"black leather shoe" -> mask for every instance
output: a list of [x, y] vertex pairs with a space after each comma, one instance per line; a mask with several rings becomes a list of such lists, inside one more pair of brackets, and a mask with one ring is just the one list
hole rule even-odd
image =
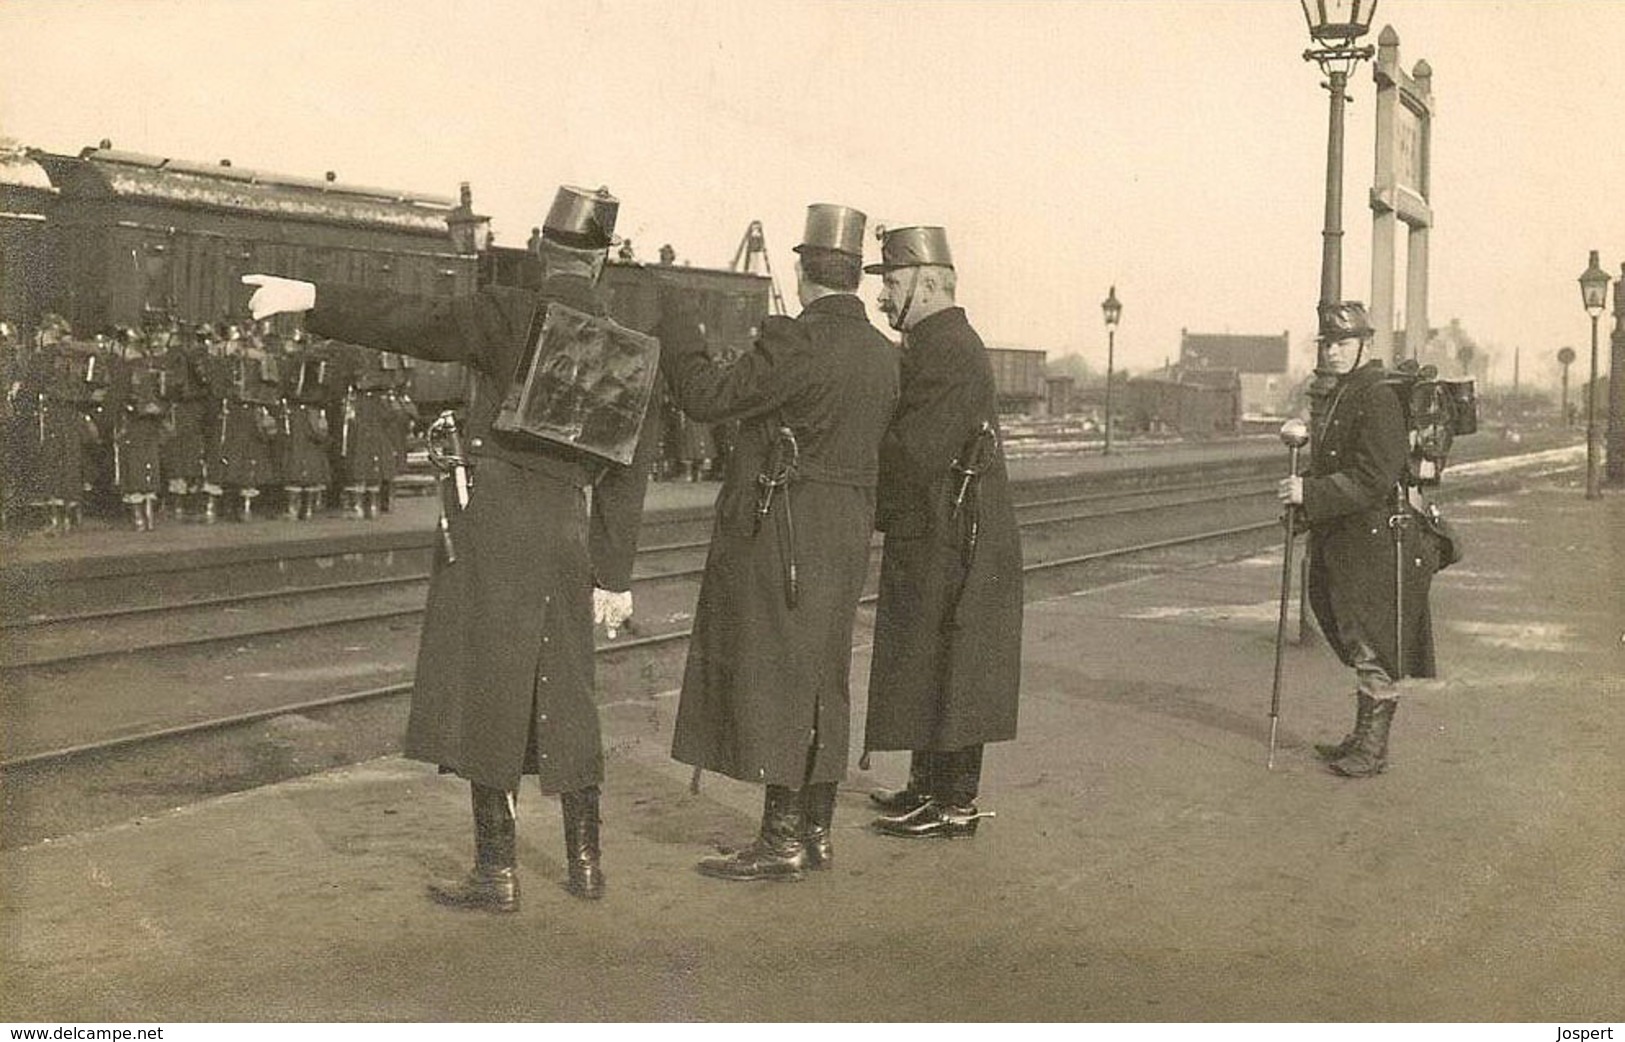
[[873, 790], [869, 795], [870, 802], [878, 809], [889, 815], [906, 815], [914, 812], [930, 800], [929, 794], [912, 788], [894, 789], [882, 789]]
[[925, 804], [910, 814], [898, 817], [880, 817], [871, 826], [882, 835], [918, 839], [939, 838], [946, 839], [971, 838], [976, 834], [979, 818], [993, 816], [991, 812], [979, 812], [974, 804], [961, 807], [943, 805], [933, 801]]

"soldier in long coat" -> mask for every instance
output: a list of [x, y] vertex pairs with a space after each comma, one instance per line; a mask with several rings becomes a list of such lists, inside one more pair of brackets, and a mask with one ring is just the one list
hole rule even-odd
[[165, 375], [163, 356], [169, 333], [160, 329], [142, 334], [132, 330], [125, 339], [123, 355], [112, 358], [112, 384], [110, 400], [115, 417], [113, 432], [116, 487], [130, 514], [135, 531], [154, 531], [156, 522], [155, 504], [161, 487], [161, 451], [166, 425], [166, 409], [162, 394]]
[[1339, 743], [1315, 747], [1334, 773], [1352, 777], [1372, 776], [1386, 768], [1388, 733], [1398, 703], [1400, 678], [1435, 676], [1434, 651], [1428, 597], [1432, 574], [1438, 569], [1438, 549], [1415, 523], [1401, 523], [1404, 613], [1396, 612], [1395, 529], [1389, 519], [1410, 516], [1416, 492], [1403, 486], [1410, 445], [1402, 405], [1379, 359], [1359, 364], [1372, 332], [1362, 303], [1347, 302], [1324, 310], [1321, 332], [1329, 366], [1340, 374], [1318, 429], [1313, 432], [1311, 465], [1307, 477], [1282, 479], [1279, 495], [1283, 502], [1302, 506], [1310, 531], [1309, 599], [1321, 629], [1341, 661], [1356, 672], [1356, 716], [1353, 730]]
[[956, 275], [944, 230], [935, 226], [890, 229], [882, 242], [882, 262], [865, 270], [884, 275], [880, 306], [903, 336], [901, 400], [881, 446], [877, 527], [885, 534], [865, 737], [868, 750], [911, 750], [910, 781], [904, 790], [871, 795], [886, 814], [874, 823], [883, 834], [914, 838], [972, 836], [976, 830], [983, 745], [1016, 736], [1023, 606], [1022, 554], [999, 433], [993, 374], [985, 347], [955, 300]]
[[212, 455], [209, 478], [220, 489], [235, 489], [237, 496], [235, 516], [245, 522], [253, 519], [253, 502], [260, 496], [263, 487], [278, 482], [275, 440], [281, 424], [274, 410], [281, 406], [280, 369], [257, 337], [245, 337], [235, 325], [225, 331], [222, 356], [212, 359], [218, 411], [211, 437]]
[[[602, 896], [604, 884], [599, 847], [599, 790], [604, 768], [594, 684], [594, 619], [613, 631], [631, 615], [630, 581], [652, 444], [641, 444], [631, 467], [612, 466], [544, 440], [492, 428], [505, 397], [533, 345], [528, 333], [550, 301], [602, 315], [607, 301], [596, 281], [612, 235], [618, 203], [609, 193], [561, 187], [544, 227], [541, 255], [546, 275], [533, 291], [491, 286], [471, 296], [443, 300], [325, 284], [316, 287], [305, 327], [316, 334], [432, 360], [464, 362], [477, 376], [463, 443], [472, 463], [472, 493], [466, 508], [449, 518], [457, 559], [435, 561], [405, 743], [406, 753], [471, 781], [476, 853], [474, 869], [464, 881], [431, 885], [433, 899], [452, 906], [511, 912], [518, 907], [513, 800], [522, 774], [538, 774], [543, 793], [561, 793], [570, 891], [587, 899]], [[255, 296], [255, 312], [306, 308], [309, 284], [249, 275], [263, 287]]]
[[849, 741], [849, 673], [854, 616], [867, 573], [879, 442], [898, 395], [896, 350], [869, 322], [855, 291], [861, 279], [863, 213], [820, 203], [810, 209], [797, 268], [803, 312], [796, 319], [768, 318], [756, 347], [725, 368], [709, 358], [698, 340], [666, 345], [662, 360], [672, 394], [691, 419], [711, 423], [738, 418], [741, 428], [717, 497], [715, 525], [701, 586], [676, 722], [673, 755], [679, 761], [767, 787], [758, 840], [731, 856], [702, 860], [701, 872], [729, 879], [794, 878], [806, 867], [827, 867], [836, 784], [846, 773]]
[[332, 480], [328, 455], [329, 429], [326, 407], [338, 392], [336, 361], [326, 343], [309, 344], [301, 331], [289, 345], [281, 360], [285, 368], [282, 387], [285, 396], [281, 407], [282, 451], [279, 468], [286, 497], [285, 518], [289, 520], [309, 520], [319, 513], [325, 489]]
[[86, 461], [93, 453], [100, 432], [88, 414], [98, 394], [105, 395], [108, 376], [103, 356], [90, 344], [72, 339], [67, 321], [48, 313], [36, 335], [36, 350], [29, 362], [18, 392], [31, 434], [21, 470], [22, 497], [29, 505], [46, 509], [49, 535], [67, 534], [77, 522], [90, 475]]
[[166, 371], [164, 390], [167, 404], [166, 435], [161, 452], [161, 465], [167, 489], [170, 515], [178, 521], [186, 518], [188, 501], [196, 501], [195, 517], [199, 520], [212, 519], [215, 499], [207, 490], [209, 457], [208, 436], [211, 426], [210, 341], [214, 333], [210, 326], [202, 324], [190, 330], [181, 330], [164, 356]]

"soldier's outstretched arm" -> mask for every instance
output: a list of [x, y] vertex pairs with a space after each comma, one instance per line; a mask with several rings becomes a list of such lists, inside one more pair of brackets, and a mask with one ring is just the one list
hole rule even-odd
[[315, 283], [261, 274], [244, 275], [243, 283], [257, 287], [249, 305], [256, 318], [289, 311], [306, 311], [306, 328], [314, 334], [432, 361], [461, 361], [479, 365], [510, 349], [527, 334], [536, 306], [535, 298], [524, 291], [491, 286], [475, 294], [453, 298], [427, 297], [337, 283]]
[[696, 325], [691, 334], [662, 338], [661, 370], [678, 405], [690, 418], [707, 424], [748, 418], [778, 409], [807, 380], [812, 351], [805, 332], [791, 319], [775, 316], [767, 319], [755, 346], [726, 368], [705, 354], [705, 345]]

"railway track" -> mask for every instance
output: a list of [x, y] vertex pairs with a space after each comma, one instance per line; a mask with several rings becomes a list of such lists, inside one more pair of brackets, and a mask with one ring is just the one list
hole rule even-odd
[[[4, 622], [7, 639], [0, 649], [0, 680], [23, 673], [105, 658], [188, 649], [290, 635], [329, 627], [386, 622], [422, 616], [429, 577], [426, 550], [423, 563], [402, 573], [339, 581], [30, 616]], [[1273, 480], [1241, 477], [1163, 487], [1050, 496], [1017, 505], [1018, 520], [1025, 531], [1271, 495]], [[641, 546], [633, 579], [635, 592], [655, 584], [699, 579], [709, 544], [708, 538], [689, 538]], [[287, 560], [278, 560], [272, 567], [287, 569]]]
[[[31, 666], [5, 679], [5, 758], [0, 763], [7, 812], [0, 843], [8, 847], [60, 832], [53, 819], [82, 827], [86, 813], [117, 821], [192, 798], [248, 787], [396, 751], [409, 696], [418, 622], [406, 612], [395, 617], [339, 626], [319, 626], [250, 638], [135, 650]], [[1272, 484], [1253, 479], [1205, 483], [1200, 493], [1183, 485], [1113, 494], [1050, 495], [1029, 500], [1022, 508], [1028, 595], [1034, 599], [1255, 554], [1280, 541]], [[698, 575], [686, 567], [679, 576], [639, 576], [639, 629], [598, 649], [600, 702], [634, 706], [678, 685]], [[1492, 470], [1450, 486], [1451, 498], [1575, 466], [1570, 457], [1537, 458], [1523, 470]], [[872, 611], [860, 610], [857, 642], [867, 642]], [[86, 810], [86, 788], [97, 792], [96, 809]], [[684, 546], [681, 553], [703, 553], [701, 546]]]

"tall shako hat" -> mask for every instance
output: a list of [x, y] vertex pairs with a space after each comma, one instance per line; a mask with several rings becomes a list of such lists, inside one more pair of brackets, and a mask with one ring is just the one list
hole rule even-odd
[[936, 226], [913, 226], [893, 229], [878, 229], [882, 239], [881, 263], [866, 266], [864, 270], [870, 274], [880, 274], [905, 267], [935, 266], [954, 267], [944, 228]]
[[1319, 312], [1319, 339], [1327, 343], [1354, 337], [1365, 339], [1375, 334], [1362, 301], [1343, 301], [1322, 306]]
[[851, 255], [862, 260], [863, 236], [867, 219], [864, 213], [851, 208], [835, 204], [820, 203], [809, 205], [802, 240], [793, 250], [799, 253], [806, 248], [827, 249]]
[[578, 249], [603, 249], [620, 242], [613, 234], [620, 202], [603, 186], [595, 191], [572, 186], [560, 186], [542, 227], [543, 236], [562, 245]]

